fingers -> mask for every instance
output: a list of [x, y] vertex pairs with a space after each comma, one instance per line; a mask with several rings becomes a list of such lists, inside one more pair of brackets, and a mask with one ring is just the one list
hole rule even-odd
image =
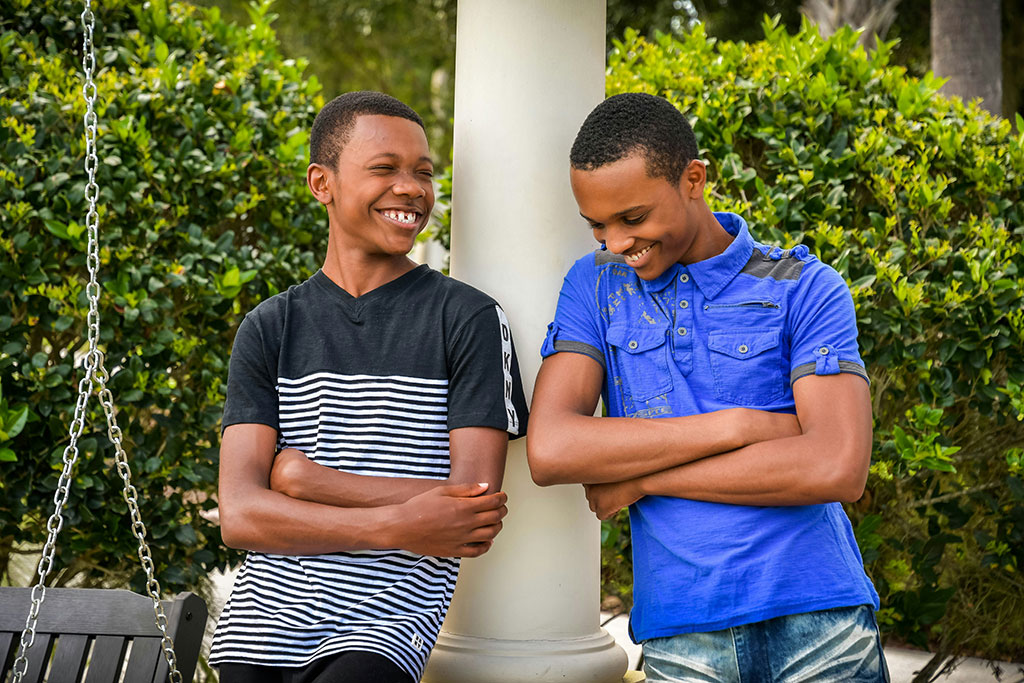
[[478, 497], [487, 490], [488, 485], [485, 481], [481, 483], [469, 483], [451, 484], [438, 487], [437, 491], [442, 495], [453, 497]]
[[494, 542], [487, 541], [489, 542], [484, 542], [462, 545], [454, 556], [459, 557], [468, 557], [466, 558], [478, 557], [489, 551]]
[[507, 504], [507, 495], [503, 492], [477, 496], [466, 502], [471, 510], [477, 512], [502, 508]]

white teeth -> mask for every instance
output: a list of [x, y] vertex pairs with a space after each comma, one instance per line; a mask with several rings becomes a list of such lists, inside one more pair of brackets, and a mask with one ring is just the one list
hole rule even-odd
[[393, 210], [389, 210], [382, 212], [385, 216], [395, 221], [410, 224], [414, 223], [417, 217], [417, 214], [413, 212], [408, 212]]
[[650, 250], [653, 245], [650, 245], [641, 251], [631, 255], [625, 255], [625, 259], [629, 262], [633, 263], [637, 262], [640, 258]]

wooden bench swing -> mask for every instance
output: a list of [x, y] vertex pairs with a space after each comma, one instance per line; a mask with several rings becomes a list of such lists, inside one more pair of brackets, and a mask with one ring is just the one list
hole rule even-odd
[[[85, 168], [88, 175], [85, 196], [90, 206], [85, 220], [88, 231], [87, 265], [89, 271], [88, 351], [83, 358], [84, 376], [79, 383], [78, 398], [69, 431], [70, 441], [63, 454], [63, 467], [54, 496], [55, 509], [47, 523], [48, 534], [37, 569], [38, 582], [31, 588], [0, 587], [0, 682], [21, 683], [155, 683], [192, 681], [202, 643], [208, 614], [206, 604], [195, 594], [186, 592], [169, 601], [162, 601], [134, 487], [131, 483], [131, 473], [114, 410], [112, 395], [106, 385], [108, 376], [99, 342], [98, 225], [97, 200], [100, 192], [95, 180], [97, 166], [96, 141], [97, 116], [94, 107], [97, 90], [92, 77], [96, 63], [93, 39], [95, 19], [90, 0], [85, 0], [81, 21], [84, 30], [83, 53], [86, 147]], [[96, 392], [107, 419], [108, 435], [115, 448], [117, 469], [124, 483], [123, 494], [132, 518], [131, 528], [139, 543], [139, 556], [147, 578], [147, 597], [126, 590], [46, 588], [45, 581], [53, 563], [57, 536], [64, 522], [62, 511], [67, 502], [89, 397]]]

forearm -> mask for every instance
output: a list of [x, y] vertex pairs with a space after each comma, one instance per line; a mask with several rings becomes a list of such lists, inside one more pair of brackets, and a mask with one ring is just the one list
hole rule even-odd
[[270, 487], [293, 498], [342, 507], [375, 507], [401, 504], [436, 487], [450, 485], [487, 483], [487, 493], [495, 493], [501, 489], [508, 438], [506, 433], [496, 429], [475, 427], [453, 429], [449, 435], [450, 465], [449, 476], [443, 479], [368, 476], [349, 473], [315, 463], [297, 449], [284, 449], [275, 456], [270, 477]]
[[[566, 411], [555, 414], [532, 416], [531, 430], [530, 457], [535, 480], [542, 485], [565, 483], [598, 483], [624, 481], [700, 460], [709, 456], [731, 451], [760, 440], [779, 436], [785, 428], [795, 433], [798, 426], [795, 418], [739, 408], [684, 417], [647, 419], [590, 417]], [[785, 417], [790, 419], [791, 426], [785, 427]]]
[[220, 506], [222, 533], [225, 543], [233, 547], [261, 552], [291, 555], [319, 554], [342, 551], [397, 547], [399, 543], [395, 530], [402, 525], [401, 510], [396, 506], [385, 506], [373, 508], [344, 508], [325, 505], [295, 499], [275, 491], [255, 487], [234, 498], [235, 502], [228, 505], [223, 499]]
[[318, 464], [308, 459], [300, 452], [293, 449], [286, 449], [277, 455], [270, 479], [271, 488], [292, 498], [338, 507], [353, 508], [371, 508], [400, 504], [435, 487], [446, 484], [448, 480], [395, 477], [382, 477], [353, 474]]
[[756, 443], [733, 451], [643, 476], [634, 481], [639, 495], [658, 495], [721, 503], [766, 506], [790, 506], [857, 500], [863, 492], [869, 458], [852, 453], [835, 457], [834, 451], [850, 451], [844, 444], [835, 444], [811, 434]]

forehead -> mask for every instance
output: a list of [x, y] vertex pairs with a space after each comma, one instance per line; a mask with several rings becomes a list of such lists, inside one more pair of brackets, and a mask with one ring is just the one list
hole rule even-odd
[[582, 214], [591, 219], [606, 218], [630, 207], [648, 205], [659, 200], [666, 191], [671, 191], [674, 187], [664, 179], [652, 177], [648, 174], [645, 160], [641, 155], [635, 154], [618, 161], [607, 164], [593, 170], [571, 169], [570, 178], [572, 189]]
[[349, 134], [349, 139], [341, 151], [340, 159], [356, 163], [380, 155], [393, 155], [405, 160], [429, 159], [430, 155], [428, 143], [423, 129], [415, 122], [399, 117], [379, 115], [360, 115], [355, 120]]

